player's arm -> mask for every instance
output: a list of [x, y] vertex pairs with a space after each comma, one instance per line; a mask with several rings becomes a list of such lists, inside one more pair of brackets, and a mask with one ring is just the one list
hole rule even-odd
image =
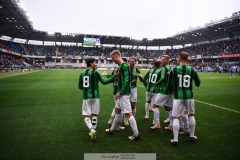
[[154, 84], [157, 86], [161, 86], [165, 79], [165, 70], [163, 67], [159, 73], [161, 75], [157, 75], [159, 76], [159, 80]]
[[173, 70], [171, 70], [170, 73], [167, 86], [169, 93], [172, 94], [173, 92]]
[[[113, 71], [111, 75], [112, 77], [113, 75], [113, 80], [110, 82], [114, 83], [113, 82], [118, 80], [119, 76], [118, 76], [115, 74], [120, 72], [117, 70], [113, 70]], [[109, 76], [108, 78], [110, 78]]]
[[193, 79], [196, 87], [199, 87], [201, 82], [199, 77], [196, 71], [194, 69], [194, 75]]
[[[106, 74], [105, 76], [108, 78], [111, 78], [109, 77], [113, 76], [114, 72], [114, 69], [111, 74], [111, 75]], [[111, 81], [112, 83], [114, 79]], [[117, 77], [113, 77], [115, 78]]]
[[145, 76], [144, 75], [143, 82], [144, 86], [147, 87], [147, 82], [149, 77], [150, 71], [150, 69]]
[[139, 73], [134, 74], [139, 78], [139, 80], [143, 83], [144, 80], [143, 79], [141, 74]]
[[102, 76], [106, 76], [108, 78], [112, 76], [108, 75], [109, 74], [105, 71], [102, 71], [101, 74]]
[[125, 77], [123, 82], [122, 87], [119, 92], [121, 96], [122, 94], [123, 96], [124, 92], [129, 88], [127, 88], [129, 85], [130, 76], [129, 78], [130, 73], [129, 75], [129, 70], [127, 64], [126, 64], [122, 66], [124, 77]]
[[98, 70], [96, 70], [95, 73], [96, 76], [101, 83], [105, 85], [111, 82], [112, 82], [112, 81], [114, 77], [112, 76], [108, 78], [105, 80], [103, 76], [100, 74]]
[[138, 83], [137, 82], [137, 75], [136, 77], [132, 75], [135, 74], [133, 75], [139, 74], [140, 71], [137, 71], [140, 69], [136, 68], [136, 73], [131, 73], [132, 77], [135, 77], [133, 78], [132, 79], [131, 83], [134, 84]]
[[79, 77], [79, 81], [78, 86], [79, 89], [83, 90], [83, 86], [82, 73], [81, 73]]
[[138, 77], [141, 82], [144, 82], [144, 78], [143, 80], [142, 76], [140, 76]]
[[[140, 72], [139, 68], [137, 68], [136, 72], [137, 70], [137, 72], [136, 76], [138, 77], [140, 81], [143, 82], [144, 80], [142, 77], [141, 73]], [[140, 75], [138, 76], [137, 75]]]

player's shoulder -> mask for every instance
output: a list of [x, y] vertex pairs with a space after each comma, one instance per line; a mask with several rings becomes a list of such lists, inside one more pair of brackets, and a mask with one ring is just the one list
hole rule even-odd
[[166, 66], [168, 70], [172, 70], [173, 67], [169, 65]]
[[128, 68], [129, 67], [127, 63], [125, 62], [123, 62], [120, 66], [120, 68]]
[[100, 74], [99, 70], [97, 69], [93, 70], [94, 72], [94, 74]]
[[81, 73], [81, 74], [85, 74], [88, 69], [84, 69]]

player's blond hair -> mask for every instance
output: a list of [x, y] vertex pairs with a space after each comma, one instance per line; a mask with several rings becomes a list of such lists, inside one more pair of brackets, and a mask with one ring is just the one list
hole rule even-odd
[[129, 59], [129, 62], [132, 58], [136, 63], [137, 59], [135, 56], [131, 56]]
[[110, 55], [110, 56], [114, 55], [118, 55], [121, 56], [121, 52], [119, 50], [115, 50], [111, 52]]
[[168, 61], [170, 58], [170, 56], [165, 54], [166, 55], [162, 55], [162, 57], [166, 58]]

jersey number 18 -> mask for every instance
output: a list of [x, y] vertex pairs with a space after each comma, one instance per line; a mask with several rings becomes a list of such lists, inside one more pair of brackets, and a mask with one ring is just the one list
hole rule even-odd
[[190, 80], [192, 78], [188, 75], [183, 75], [185, 76], [179, 75], [178, 74], [179, 82], [179, 87], [185, 87], [186, 88], [190, 87]]

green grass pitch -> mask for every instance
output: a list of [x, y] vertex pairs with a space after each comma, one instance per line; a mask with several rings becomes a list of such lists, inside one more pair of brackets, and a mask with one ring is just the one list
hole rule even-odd
[[[44, 71], [26, 71], [23, 74], [18, 71], [9, 73], [0, 73], [0, 159], [3, 160], [52, 159], [62, 160], [69, 159], [83, 159], [85, 153], [157, 153], [157, 160], [165, 159], [238, 159], [240, 150], [239, 148], [240, 138], [240, 77], [230, 78], [230, 74], [224, 72], [223, 77], [219, 77], [217, 73], [205, 74], [199, 74], [202, 82], [200, 88], [194, 88], [195, 99], [216, 106], [195, 102], [196, 110], [196, 134], [198, 141], [194, 144], [188, 143], [189, 137], [179, 135], [179, 147], [172, 146], [169, 142], [173, 135], [162, 128], [166, 126], [162, 121], [165, 120], [167, 115], [163, 108], [160, 109], [162, 129], [153, 131], [150, 128], [153, 116], [150, 112], [150, 120], [144, 120], [145, 112], [145, 89], [139, 81], [138, 84], [138, 97], [136, 119], [141, 137], [141, 141], [134, 142], [130, 141], [126, 138], [133, 133], [128, 125], [125, 130], [117, 132], [113, 135], [107, 135], [104, 130], [108, 127], [107, 122], [113, 108], [112, 84], [104, 85], [100, 85], [100, 94], [101, 110], [98, 117], [97, 136], [97, 142], [91, 142], [88, 133], [89, 131], [84, 121], [81, 113], [82, 93], [78, 88], [78, 80], [81, 70], [46, 70]], [[231, 110], [225, 110], [217, 106], [226, 108]], [[147, 71], [142, 71], [143, 76]]]

